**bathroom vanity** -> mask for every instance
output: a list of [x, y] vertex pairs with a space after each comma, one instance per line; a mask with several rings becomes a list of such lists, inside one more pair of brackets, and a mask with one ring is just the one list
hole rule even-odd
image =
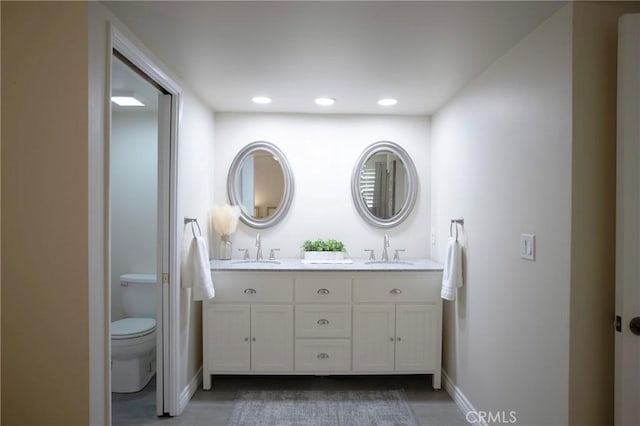
[[211, 261], [216, 297], [203, 304], [203, 387], [210, 390], [212, 374], [299, 374], [303, 375], [362, 374], [432, 374], [434, 389], [441, 388], [442, 302], [440, 295], [442, 266], [428, 260], [412, 260], [408, 262], [369, 263], [357, 260], [350, 264], [304, 264], [298, 259], [284, 259], [276, 263], [264, 263], [235, 261]]

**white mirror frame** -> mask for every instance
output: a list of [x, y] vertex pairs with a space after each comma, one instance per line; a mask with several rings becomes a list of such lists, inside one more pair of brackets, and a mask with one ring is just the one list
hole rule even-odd
[[227, 178], [227, 188], [229, 200], [232, 205], [240, 205], [240, 201], [235, 189], [235, 179], [240, 167], [247, 156], [259, 150], [266, 151], [275, 156], [282, 168], [284, 180], [284, 188], [282, 200], [275, 213], [267, 218], [263, 219], [256, 219], [240, 208], [240, 218], [244, 223], [253, 228], [261, 229], [270, 227], [275, 225], [283, 219], [290, 207], [293, 198], [294, 188], [294, 180], [292, 172], [288, 162], [282, 151], [273, 144], [265, 141], [257, 141], [249, 144], [239, 151], [231, 164]]
[[[360, 156], [353, 171], [351, 186], [352, 196], [356, 209], [362, 218], [369, 224], [379, 228], [390, 228], [398, 225], [406, 219], [412, 211], [417, 198], [418, 188], [418, 178], [415, 166], [408, 153], [396, 143], [388, 141], [380, 141], [374, 143], [366, 148]], [[377, 217], [372, 214], [365, 203], [360, 191], [360, 176], [362, 168], [369, 158], [374, 154], [381, 151], [388, 151], [393, 153], [399, 157], [407, 170], [408, 184], [407, 193], [407, 197], [399, 213], [388, 219], [382, 219]]]

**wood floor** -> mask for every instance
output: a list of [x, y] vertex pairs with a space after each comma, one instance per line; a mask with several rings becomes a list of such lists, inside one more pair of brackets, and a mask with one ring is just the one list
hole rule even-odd
[[[214, 376], [213, 381], [213, 388], [209, 391], [198, 390], [180, 417], [168, 418], [159, 418], [155, 416], [155, 379], [143, 391], [133, 394], [113, 394], [113, 426], [224, 426], [233, 408], [235, 396], [238, 390], [369, 390], [404, 389], [414, 412], [422, 425], [435, 426], [467, 426], [464, 416], [444, 390], [436, 391], [431, 388], [431, 376], [328, 376], [324, 377], [308, 376]], [[358, 420], [354, 418], [353, 425], [359, 426]]]

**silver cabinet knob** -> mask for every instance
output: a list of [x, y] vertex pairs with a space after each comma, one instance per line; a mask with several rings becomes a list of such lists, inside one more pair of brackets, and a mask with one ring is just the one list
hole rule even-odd
[[254, 338], [253, 336], [251, 339], [252, 342], [255, 342], [256, 340], [255, 336]]
[[392, 337], [390, 337], [390, 341], [393, 342], [395, 339]]
[[320, 288], [322, 289], [318, 289], [317, 293], [322, 295], [326, 295], [330, 293], [330, 290], [325, 288]]
[[316, 356], [320, 359], [327, 359], [329, 358], [329, 354], [325, 353], [320, 353]]
[[390, 289], [390, 294], [398, 295], [402, 293], [402, 290], [396, 288], [391, 290]]
[[256, 292], [256, 290], [252, 288], [248, 288], [244, 290], [244, 293], [247, 294], [255, 294]]
[[248, 342], [249, 340], [248, 336], [247, 338], [246, 336], [244, 339], [245, 342]]
[[317, 322], [317, 324], [321, 325], [325, 325], [329, 324], [330, 321], [326, 319], [319, 319]]
[[402, 340], [401, 337], [397, 337], [396, 340], [398, 342], [400, 342]]

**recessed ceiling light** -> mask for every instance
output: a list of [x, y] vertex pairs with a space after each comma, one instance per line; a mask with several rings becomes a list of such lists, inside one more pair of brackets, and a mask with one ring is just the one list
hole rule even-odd
[[333, 105], [336, 101], [334, 98], [322, 97], [315, 99], [315, 103], [318, 105], [323, 106], [329, 106]]
[[256, 96], [252, 98], [252, 102], [253, 102], [257, 104], [268, 104], [272, 102], [272, 100], [270, 97], [262, 96]]
[[398, 102], [396, 99], [392, 98], [384, 98], [377, 101], [378, 105], [385, 106], [392, 106], [397, 104]]
[[120, 106], [146, 106], [141, 101], [134, 97], [130, 96], [112, 96], [111, 98], [112, 102], [113, 102]]

